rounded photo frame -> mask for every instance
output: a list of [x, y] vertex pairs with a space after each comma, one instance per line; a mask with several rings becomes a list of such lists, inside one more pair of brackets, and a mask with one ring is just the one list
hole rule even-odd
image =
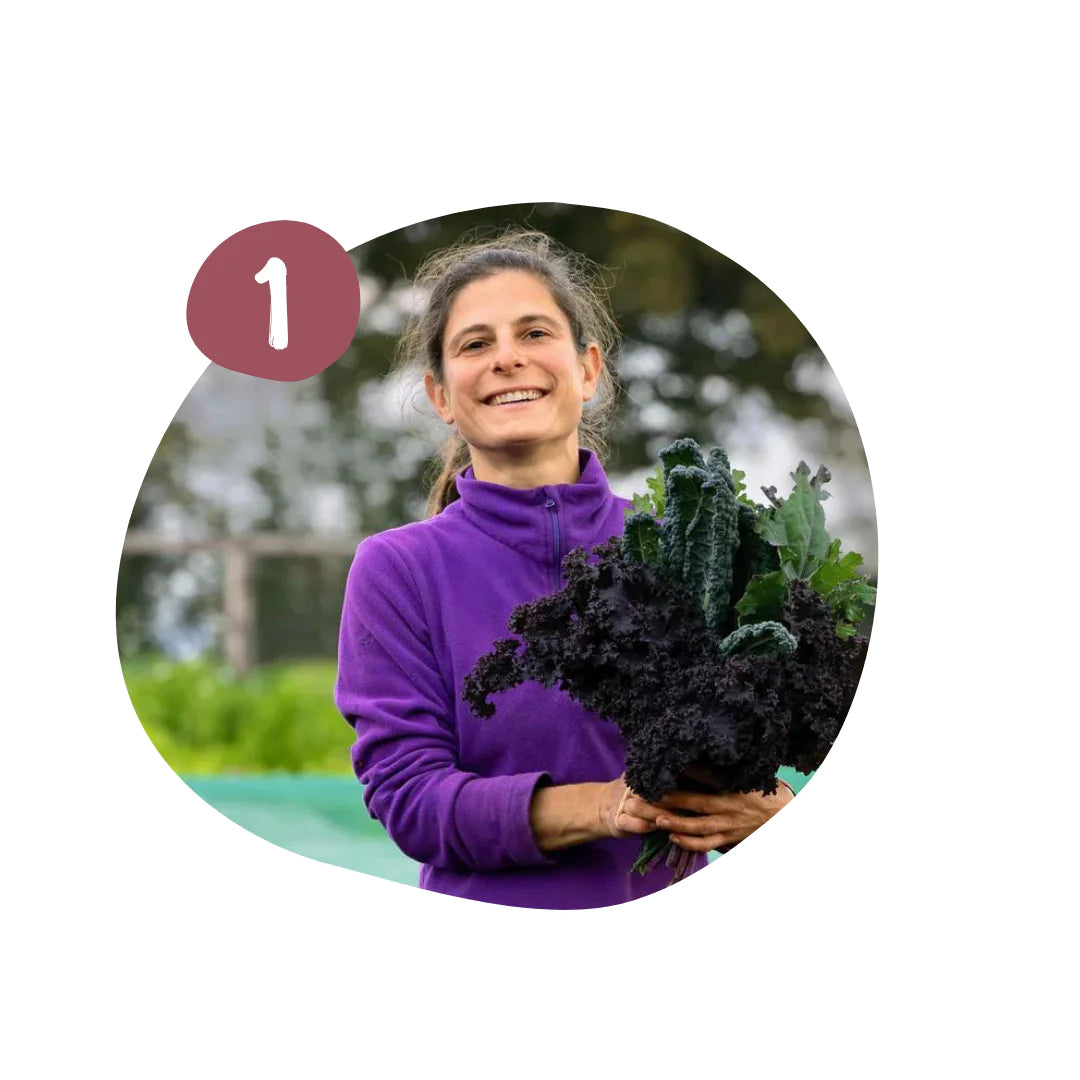
[[[798, 317], [752, 273], [676, 228], [626, 212], [552, 202], [478, 209], [409, 225], [349, 250], [362, 300], [356, 334], [343, 356], [305, 380], [268, 380], [211, 363], [179, 409], [151, 462], [130, 519], [117, 585], [117, 633], [123, 673], [136, 713], [162, 757], [200, 797], [248, 831], [304, 856], [437, 892], [520, 907], [603, 907], [660, 891], [745, 841], [800, 791], [847, 717], [870, 631], [878, 560], [872, 491], [858, 428], [826, 358]], [[595, 554], [567, 569], [566, 557], [621, 534], [624, 559], [633, 523], [638, 546], [629, 562], [676, 589], [625, 608], [643, 638], [634, 673], [651, 688], [635, 695], [603, 643], [629, 631], [609, 610], [590, 632], [581, 615], [612, 605]], [[768, 695], [802, 703], [757, 763], [731, 749], [751, 728], [699, 708], [703, 679], [732, 678], [728, 700], [752, 700], [758, 749], [771, 722], [759, 705]], [[566, 589], [593, 590], [546, 638], [518, 611], [518, 646], [497, 652], [515, 610]], [[713, 771], [654, 751], [660, 711], [712, 753]], [[664, 622], [667, 650], [649, 652], [641, 612], [698, 603], [700, 619]], [[806, 653], [831, 617], [843, 662]], [[624, 730], [592, 705], [613, 700], [638, 717]], [[462, 697], [487, 654], [490, 693]], [[775, 784], [741, 790], [776, 757]], [[740, 566], [758, 536], [770, 564]], [[732, 552], [726, 594], [717, 583], [724, 559], [693, 552]], [[740, 610], [750, 581], [771, 577], [772, 585]], [[806, 586], [801, 626], [783, 605]], [[594, 345], [606, 381], [578, 363]], [[591, 685], [604, 663], [614, 666], [607, 690]], [[544, 644], [582, 634], [563, 656]], [[623, 658], [639, 646], [620, 636]]]

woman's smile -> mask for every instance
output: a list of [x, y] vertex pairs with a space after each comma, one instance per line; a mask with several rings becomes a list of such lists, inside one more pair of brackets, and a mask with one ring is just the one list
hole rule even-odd
[[484, 400], [485, 405], [503, 408], [528, 405], [547, 396], [547, 391], [531, 388], [528, 389], [502, 391]]

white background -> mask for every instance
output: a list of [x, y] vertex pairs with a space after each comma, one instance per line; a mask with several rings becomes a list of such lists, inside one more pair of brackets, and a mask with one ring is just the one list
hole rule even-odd
[[[237, 5], [56, 5], [8, 13], [5, 40], [4, 424], [5, 514], [4, 968], [9, 1075], [142, 1077], [823, 1075], [828, 1077], [1021, 1076], [1076, 1066], [1064, 1026], [1075, 1019], [1075, 833], [1069, 825], [1076, 772], [1074, 465], [1076, 333], [1075, 57], [1063, 3], [593, 5], [349, 7], [266, 3]], [[736, 260], [770, 286], [807, 326], [838, 374], [861, 429], [879, 510], [880, 596], [870, 659], [854, 708], [832, 755], [796, 804], [722, 862], [670, 892], [616, 909], [555, 914], [459, 902], [300, 858], [248, 834], [199, 801], [155, 753], [130, 706], [117, 662], [113, 609], [117, 566], [129, 513], [160, 435], [206, 364], [185, 332], [186, 293], [204, 257], [229, 234], [260, 221], [294, 217], [324, 228], [347, 248], [408, 223], [468, 208], [532, 200], [627, 209], [679, 227]]]

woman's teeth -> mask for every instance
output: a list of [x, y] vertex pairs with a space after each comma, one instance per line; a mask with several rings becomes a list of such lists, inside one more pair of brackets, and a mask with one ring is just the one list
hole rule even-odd
[[543, 396], [542, 392], [535, 390], [526, 390], [524, 391], [513, 391], [498, 395], [491, 399], [489, 404], [494, 405], [499, 405], [522, 401], [528, 401], [535, 400]]

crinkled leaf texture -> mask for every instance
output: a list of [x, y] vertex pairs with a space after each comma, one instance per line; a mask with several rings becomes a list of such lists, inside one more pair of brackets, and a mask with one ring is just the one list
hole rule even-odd
[[740, 627], [725, 637], [719, 645], [721, 656], [728, 657], [736, 655], [746, 656], [750, 655], [782, 657], [791, 655], [797, 649], [797, 642], [793, 635], [780, 623], [772, 621], [762, 621]]
[[667, 512], [661, 528], [661, 560], [667, 573], [686, 586], [694, 606], [701, 609], [704, 605], [706, 577], [710, 561], [712, 527], [717, 508], [716, 483], [702, 467], [677, 465], [667, 475]]
[[648, 512], [632, 513], [626, 519], [622, 541], [623, 552], [630, 558], [654, 568], [658, 568], [662, 565], [661, 546], [661, 529], [656, 519]]

